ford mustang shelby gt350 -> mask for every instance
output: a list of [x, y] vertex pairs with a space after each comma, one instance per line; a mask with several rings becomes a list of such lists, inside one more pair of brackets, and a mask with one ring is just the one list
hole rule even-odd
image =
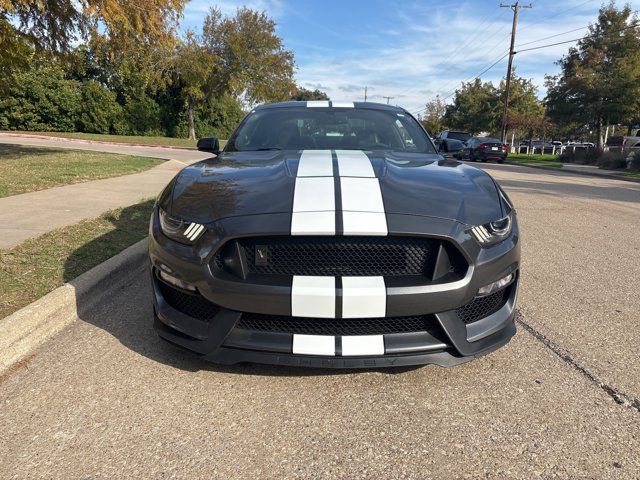
[[424, 364], [455, 365], [493, 351], [508, 342], [515, 332], [514, 315], [519, 279], [520, 253], [519, 233], [514, 207], [502, 188], [483, 170], [440, 156], [422, 126], [403, 108], [367, 103], [312, 101], [273, 104], [257, 107], [245, 117], [221, 152], [216, 138], [202, 139], [198, 147], [218, 155], [182, 169], [160, 195], [151, 219], [149, 245], [154, 300], [155, 328], [161, 337], [217, 363], [251, 362], [328, 367], [373, 367]]

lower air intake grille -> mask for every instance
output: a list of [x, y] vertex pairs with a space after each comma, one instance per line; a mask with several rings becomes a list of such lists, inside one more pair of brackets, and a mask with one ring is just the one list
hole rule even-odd
[[172, 307], [188, 316], [202, 320], [211, 320], [218, 312], [220, 308], [215, 304], [209, 301], [197, 293], [186, 293], [169, 285], [162, 281], [158, 280], [159, 289], [165, 301]]
[[[238, 244], [246, 257], [249, 273], [262, 274], [324, 276], [384, 276], [431, 275], [436, 259], [440, 242], [434, 239], [417, 237], [346, 237], [268, 237], [239, 239]], [[222, 258], [217, 264], [223, 264]]]
[[466, 324], [472, 323], [488, 316], [498, 311], [505, 303], [508, 297], [508, 293], [511, 287], [507, 287], [490, 295], [483, 297], [477, 297], [470, 303], [456, 309], [456, 313], [461, 320]]
[[249, 313], [244, 313], [235, 328], [262, 331], [317, 335], [367, 335], [432, 331], [439, 328], [437, 321], [432, 315], [404, 317], [357, 319], [325, 319], [279, 316]]

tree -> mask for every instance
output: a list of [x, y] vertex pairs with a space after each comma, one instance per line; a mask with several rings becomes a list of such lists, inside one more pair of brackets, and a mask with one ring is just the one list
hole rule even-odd
[[117, 0], [0, 0], [0, 21], [20, 26], [16, 29], [28, 36], [39, 49], [60, 53], [69, 51], [77, 38], [86, 39], [99, 33], [122, 48], [134, 44], [144, 44], [173, 43], [173, 33], [185, 4], [186, 0]]
[[220, 99], [226, 95], [244, 99], [248, 103], [284, 100], [290, 97], [295, 88], [293, 77], [294, 68], [293, 53], [284, 49], [281, 39], [275, 34], [275, 23], [264, 14], [243, 7], [237, 10], [235, 17], [225, 18], [218, 9], [212, 7], [204, 22], [202, 36], [190, 32], [176, 50], [174, 65], [177, 81], [182, 87], [182, 92], [185, 99], [189, 129], [189, 138], [195, 138], [195, 111], [211, 99]]
[[443, 100], [442, 101], [438, 95], [436, 98], [426, 103], [426, 108], [423, 117], [421, 118], [421, 122], [427, 131], [432, 136], [434, 136], [444, 129], [445, 124], [444, 119], [446, 113], [447, 107]]
[[453, 103], [447, 106], [444, 122], [451, 127], [462, 129], [474, 134], [498, 130], [500, 121], [500, 105], [501, 99], [499, 90], [490, 82], [483, 82], [477, 77], [474, 81], [462, 84], [460, 89], [456, 90]]
[[568, 54], [556, 62], [563, 69], [558, 76], [547, 76], [547, 86], [548, 92], [546, 100], [550, 117], [558, 123], [568, 122], [589, 126], [597, 131], [598, 148], [602, 149], [604, 145], [603, 128], [606, 124], [630, 122], [640, 108], [640, 30], [629, 6], [618, 10], [613, 2], [600, 9], [597, 22], [589, 27], [589, 33], [569, 50]]
[[182, 96], [184, 97], [187, 111], [188, 135], [189, 139], [195, 139], [195, 109], [203, 102], [213, 95], [220, 93], [217, 83], [217, 76], [220, 75], [219, 59], [202, 44], [199, 37], [192, 32], [188, 32], [185, 41], [178, 47], [174, 64], [182, 89]]
[[205, 19], [203, 29], [203, 40], [207, 50], [219, 60], [220, 66], [216, 81], [218, 93], [228, 92], [237, 97], [242, 96], [249, 104], [263, 102], [284, 100], [291, 97], [296, 88], [293, 76], [295, 65], [293, 52], [284, 49], [283, 42], [275, 33], [275, 23], [263, 12], [258, 12], [242, 7], [237, 10], [234, 18], [224, 18], [218, 9], [212, 7], [209, 14]]
[[329, 100], [329, 96], [324, 92], [318, 89], [313, 90], [309, 90], [303, 87], [297, 86], [295, 91], [289, 100], [300, 101], [327, 100]]

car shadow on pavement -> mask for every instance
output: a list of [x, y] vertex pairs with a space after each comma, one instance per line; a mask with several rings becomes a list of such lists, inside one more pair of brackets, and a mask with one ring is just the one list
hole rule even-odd
[[[178, 369], [188, 371], [207, 371], [245, 375], [286, 376], [308, 376], [331, 375], [368, 371], [376, 371], [392, 375], [414, 370], [421, 367], [397, 367], [386, 369], [349, 370], [343, 369], [323, 369], [283, 366], [274, 366], [253, 364], [223, 365], [214, 364], [203, 360], [195, 354], [168, 343], [161, 339], [152, 327], [153, 317], [151, 279], [146, 258], [142, 261], [139, 257], [137, 261], [115, 278], [103, 280], [96, 288], [110, 290], [96, 305], [92, 305], [87, 295], [76, 295], [76, 307], [79, 318], [84, 322], [97, 327], [118, 340], [120, 344], [130, 351], [122, 354], [135, 353], [159, 363]], [[124, 214], [114, 223], [116, 229], [86, 244], [71, 255], [65, 266], [65, 274], [73, 275], [77, 264], [77, 259], [95, 251], [97, 246], [111, 243], [112, 238], [123, 234], [130, 224], [129, 216]], [[87, 351], [85, 354], [100, 358], [100, 349], [105, 345], [104, 336], [99, 334], [89, 336], [97, 351]]]

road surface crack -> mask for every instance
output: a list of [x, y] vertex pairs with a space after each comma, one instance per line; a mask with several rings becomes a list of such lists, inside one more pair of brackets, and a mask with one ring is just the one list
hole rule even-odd
[[601, 380], [593, 373], [573, 359], [571, 355], [556, 344], [530, 324], [525, 321], [521, 312], [517, 310], [516, 318], [516, 322], [522, 326], [529, 333], [554, 353], [567, 364], [579, 372], [591, 382], [600, 388], [618, 404], [635, 410], [640, 412], [640, 399], [634, 398], [619, 391]]

